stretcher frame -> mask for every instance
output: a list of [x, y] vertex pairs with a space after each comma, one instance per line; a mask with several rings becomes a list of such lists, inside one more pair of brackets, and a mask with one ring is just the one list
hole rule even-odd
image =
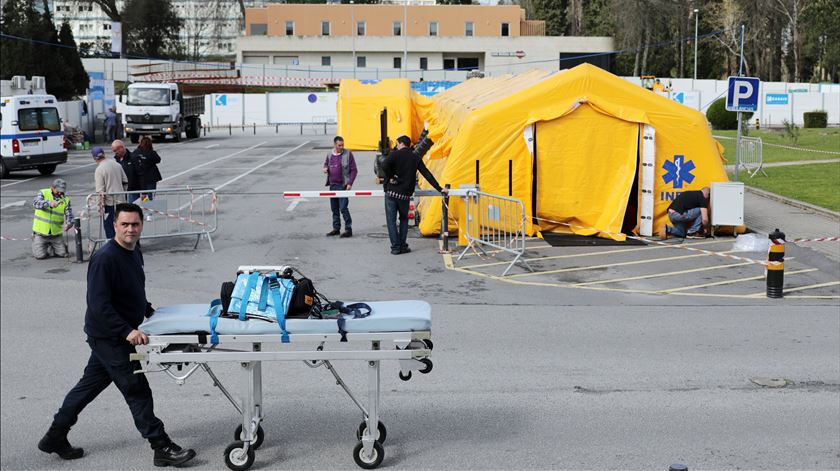
[[[164, 371], [180, 385], [200, 368], [208, 373], [214, 383], [242, 416], [242, 421], [234, 433], [234, 440], [225, 451], [225, 463], [233, 471], [245, 471], [255, 462], [255, 451], [262, 443], [264, 436], [260, 423], [264, 420], [262, 393], [262, 362], [303, 360], [307, 366], [314, 368], [324, 366], [362, 413], [363, 419], [356, 433], [359, 440], [353, 451], [353, 458], [357, 465], [365, 469], [377, 468], [384, 458], [385, 427], [379, 419], [380, 379], [380, 362], [388, 360], [398, 360], [400, 365], [399, 378], [407, 382], [415, 370], [424, 374], [431, 371], [432, 363], [429, 358], [432, 348], [431, 331], [406, 331], [400, 332], [345, 333], [346, 341], [339, 333], [317, 334], [291, 333], [289, 343], [281, 343], [280, 336], [271, 334], [219, 335], [219, 345], [212, 345], [206, 334], [177, 334], [149, 336], [147, 351], [131, 354], [131, 359], [141, 362], [141, 369], [135, 372], [139, 374]], [[360, 402], [333, 367], [332, 361], [365, 361], [368, 366], [368, 381], [367, 408]], [[248, 378], [241, 403], [234, 398], [211, 369], [210, 362], [238, 362]], [[314, 346], [312, 350], [290, 349], [304, 344]], [[280, 351], [265, 351], [265, 345], [280, 346]], [[350, 344], [359, 349], [347, 349]]]

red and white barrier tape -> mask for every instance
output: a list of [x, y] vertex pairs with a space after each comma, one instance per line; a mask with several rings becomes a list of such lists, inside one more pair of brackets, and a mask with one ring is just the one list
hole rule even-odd
[[811, 238], [807, 238], [795, 239], [790, 243], [809, 242], [821, 242], [836, 241], [840, 241], [840, 237], [827, 237]]

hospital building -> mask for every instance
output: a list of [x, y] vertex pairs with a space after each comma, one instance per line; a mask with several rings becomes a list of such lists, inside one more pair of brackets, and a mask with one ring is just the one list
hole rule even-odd
[[565, 69], [586, 61], [610, 71], [613, 39], [608, 37], [545, 36], [545, 22], [526, 19], [525, 9], [517, 5], [487, 5], [369, 4], [272, 4], [246, 9], [244, 34], [236, 42], [236, 56], [246, 75], [272, 74], [289, 75], [287, 71], [308, 71], [313, 75], [330, 72], [333, 76], [378, 79], [404, 76], [437, 80], [448, 78], [461, 81], [468, 70], [480, 70], [489, 75], [524, 72], [535, 68], [551, 70]]

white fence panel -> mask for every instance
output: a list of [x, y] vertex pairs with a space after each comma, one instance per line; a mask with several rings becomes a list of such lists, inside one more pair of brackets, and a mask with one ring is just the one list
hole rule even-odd
[[337, 112], [336, 108], [337, 102], [337, 93], [271, 93], [267, 95], [268, 105], [268, 124], [327, 122], [336, 122]]

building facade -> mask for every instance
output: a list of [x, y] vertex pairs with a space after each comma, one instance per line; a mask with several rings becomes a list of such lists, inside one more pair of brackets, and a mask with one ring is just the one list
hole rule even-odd
[[[179, 18], [184, 21], [180, 34], [185, 53], [191, 57], [203, 57], [209, 55], [233, 56], [236, 38], [241, 34], [241, 14], [238, 0], [171, 0], [172, 5]], [[77, 44], [85, 43], [93, 46], [96, 51], [110, 50], [112, 21], [94, 2], [83, 0], [50, 0], [50, 7], [55, 22], [58, 27], [65, 21], [69, 23]], [[265, 5], [272, 0], [245, 0], [245, 5], [253, 7]], [[116, 0], [117, 8], [122, 10], [125, 0]]]
[[401, 76], [441, 79], [442, 74], [457, 80], [469, 70], [481, 70], [490, 75], [523, 72], [534, 68], [557, 69], [577, 65], [585, 55], [588, 61], [609, 69], [609, 52], [613, 50], [613, 39], [608, 37], [545, 37], [545, 22], [526, 20], [524, 9], [515, 5], [487, 6], [477, 5], [303, 4], [271, 4], [263, 7], [245, 9], [245, 34], [236, 41], [237, 62], [243, 63], [243, 75], [275, 75], [305, 70], [312, 76], [354, 77], [362, 79], [377, 79]]

